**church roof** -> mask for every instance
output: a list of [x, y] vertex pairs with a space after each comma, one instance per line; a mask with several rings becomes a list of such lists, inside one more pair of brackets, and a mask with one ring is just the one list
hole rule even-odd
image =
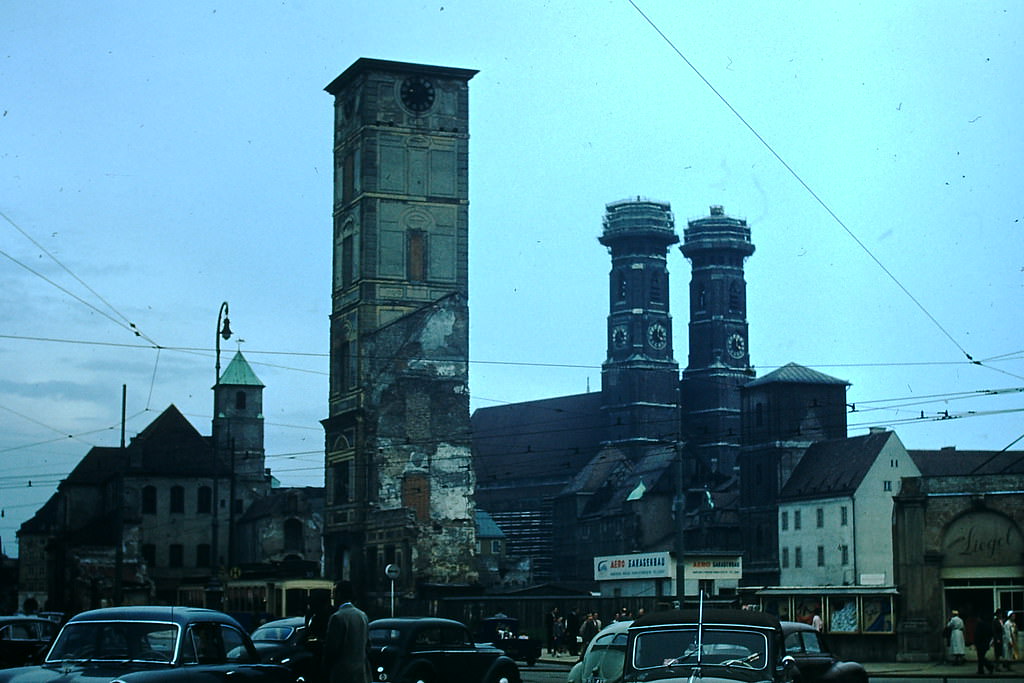
[[219, 380], [219, 384], [224, 385], [253, 386], [263, 387], [265, 386], [255, 374], [251, 367], [244, 357], [242, 353], [238, 351], [223, 372]]
[[780, 500], [794, 500], [830, 496], [853, 495], [880, 453], [891, 438], [896, 438], [894, 433], [889, 431], [879, 431], [856, 437], [817, 442], [810, 446], [794, 470], [780, 493]]
[[474, 462], [479, 486], [484, 486], [505, 480], [527, 478], [537, 480], [555, 479], [566, 482], [586, 464], [598, 450], [604, 437], [606, 415], [601, 410], [601, 392], [588, 393], [477, 409], [472, 416]]
[[816, 384], [850, 385], [848, 381], [835, 378], [804, 366], [792, 362], [763, 376], [746, 383], [743, 388], [753, 387], [771, 383]]

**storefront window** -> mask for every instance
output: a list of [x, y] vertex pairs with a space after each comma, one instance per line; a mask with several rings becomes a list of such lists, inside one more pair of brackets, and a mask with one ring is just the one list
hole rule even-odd
[[847, 633], [856, 633], [859, 627], [858, 618], [857, 597], [833, 596], [829, 598], [830, 614], [828, 629], [832, 632]]
[[795, 620], [800, 622], [809, 624], [812, 623], [815, 612], [821, 613], [821, 599], [817, 596], [799, 596], [795, 598]]
[[891, 597], [864, 597], [862, 601], [862, 613], [861, 628], [862, 632], [879, 633], [893, 633], [892, 610]]

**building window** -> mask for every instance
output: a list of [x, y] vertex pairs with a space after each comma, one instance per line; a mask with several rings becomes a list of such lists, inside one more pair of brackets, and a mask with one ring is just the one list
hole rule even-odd
[[734, 281], [730, 286], [729, 295], [729, 310], [733, 312], [742, 312], [742, 304], [739, 285]]
[[185, 504], [184, 501], [184, 487], [180, 486], [173, 486], [170, 490], [170, 513], [184, 513]]
[[352, 235], [347, 235], [342, 239], [341, 268], [342, 287], [348, 287], [354, 280], [354, 256], [353, 249], [354, 239]]
[[197, 513], [202, 514], [208, 514], [212, 512], [212, 489], [208, 486], [199, 486], [197, 493]]
[[184, 563], [184, 547], [180, 544], [171, 544], [169, 547], [169, 560], [168, 567], [177, 568], [183, 567]]
[[841, 526], [848, 526], [848, 510], [847, 506], [842, 506], [840, 510], [841, 514]]
[[353, 459], [351, 458], [332, 464], [332, 504], [337, 505], [348, 503], [352, 501], [352, 479]]
[[789, 568], [789, 548], [785, 546], [782, 550], [782, 568]]
[[825, 551], [824, 546], [817, 546], [817, 567], [825, 567]]
[[407, 238], [408, 257], [407, 264], [407, 279], [416, 282], [421, 282], [427, 280], [427, 256], [426, 233], [421, 230], [409, 230]]
[[156, 514], [157, 510], [157, 492], [155, 486], [145, 486], [142, 490], [142, 514]]
[[496, 539], [491, 541], [491, 554], [496, 555], [501, 555], [502, 542]]
[[846, 566], [849, 564], [849, 549], [848, 545], [840, 545], [841, 565]]
[[796, 547], [794, 553], [794, 568], [802, 568], [802, 547]]
[[823, 508], [816, 508], [816, 528], [824, 528], [824, 512]]
[[345, 156], [343, 161], [342, 176], [342, 202], [347, 204], [353, 199], [355, 192], [354, 175], [355, 177], [355, 162], [354, 153], [350, 153]]
[[196, 567], [201, 568], [207, 568], [211, 566], [211, 546], [208, 544], [198, 544], [196, 548]]
[[142, 544], [141, 551], [142, 559], [148, 567], [156, 567], [156, 546], [153, 544]]
[[244, 410], [246, 407], [246, 395], [244, 391], [237, 391], [235, 397], [235, 408], [238, 410]]
[[652, 274], [650, 289], [650, 301], [653, 303], [664, 303], [664, 295], [662, 279], [660, 273], [656, 272]]
[[789, 526], [789, 518], [788, 511], [781, 511], [781, 531], [787, 531]]
[[794, 530], [801, 530], [801, 510], [795, 510], [793, 517], [793, 526]]
[[892, 481], [888, 480], [887, 480], [883, 482], [883, 490], [887, 492], [891, 492], [893, 489], [892, 485]]
[[625, 274], [620, 271], [616, 271], [616, 296], [618, 300], [623, 301], [627, 298], [627, 282]]
[[304, 535], [302, 522], [297, 519], [291, 518], [284, 521], [284, 551], [289, 552], [304, 553]]

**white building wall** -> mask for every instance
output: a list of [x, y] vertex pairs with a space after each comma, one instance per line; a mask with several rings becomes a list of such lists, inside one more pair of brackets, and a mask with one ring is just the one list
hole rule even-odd
[[[814, 500], [780, 504], [779, 529], [780, 585], [788, 586], [848, 585], [854, 581], [854, 532], [853, 499], [849, 497], [834, 497]], [[799, 516], [800, 528], [796, 528], [796, 520]], [[801, 566], [797, 566], [798, 554]], [[782, 519], [787, 521], [784, 529]]]
[[854, 494], [854, 513], [857, 583], [889, 585], [894, 584], [893, 569], [893, 497], [898, 494], [902, 477], [917, 477], [921, 474], [897, 435], [893, 432], [873, 465], [866, 474], [860, 486]]

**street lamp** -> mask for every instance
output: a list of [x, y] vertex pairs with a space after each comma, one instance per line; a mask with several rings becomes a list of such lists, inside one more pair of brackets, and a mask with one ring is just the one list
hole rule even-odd
[[215, 358], [214, 412], [213, 457], [214, 461], [212, 514], [211, 547], [212, 556], [211, 561], [213, 570], [207, 590], [207, 606], [216, 609], [220, 609], [223, 591], [219, 578], [220, 566], [219, 541], [219, 461], [220, 437], [216, 432], [218, 423], [217, 416], [217, 401], [219, 397], [217, 390], [220, 379], [220, 339], [228, 340], [231, 336], [228, 302], [224, 301], [219, 308], [215, 338]]

